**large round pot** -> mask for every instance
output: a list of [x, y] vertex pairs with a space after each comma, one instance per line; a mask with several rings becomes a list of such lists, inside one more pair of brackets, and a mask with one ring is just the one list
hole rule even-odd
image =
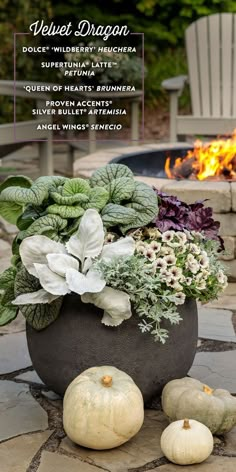
[[27, 337], [29, 350], [33, 365], [38, 374], [47, 386], [59, 394], [63, 395], [69, 383], [84, 370], [93, 366], [106, 365], [113, 365], [130, 375], [142, 391], [146, 403], [161, 393], [162, 388], [168, 381], [185, 376], [192, 364], [196, 351], [198, 330], [196, 302], [188, 299], [185, 304], [178, 309], [183, 319], [179, 325], [166, 324], [169, 330], [169, 338], [164, 345], [154, 341], [153, 336], [148, 333], [142, 334], [138, 326], [140, 319], [134, 315], [128, 320], [124, 321], [119, 327], [106, 327], [101, 323], [102, 311], [91, 304], [84, 304], [77, 295], [65, 296], [59, 318], [43, 331], [37, 331], [27, 325]]

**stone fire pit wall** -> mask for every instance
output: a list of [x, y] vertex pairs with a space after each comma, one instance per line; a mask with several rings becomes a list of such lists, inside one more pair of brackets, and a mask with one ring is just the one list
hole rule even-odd
[[[208, 181], [201, 181], [184, 180], [180, 181], [148, 177], [139, 176], [135, 179], [140, 180], [152, 185], [168, 194], [174, 195], [188, 203], [192, 203], [198, 200], [208, 199], [207, 204], [213, 208], [214, 214], [214, 218], [222, 223], [220, 233], [224, 240], [226, 249], [226, 253], [222, 258], [227, 266], [229, 279], [236, 282], [236, 182]], [[74, 176], [89, 178], [94, 170], [110, 162], [113, 158], [130, 154], [136, 152], [146, 151], [155, 149], [160, 150], [178, 146], [181, 148], [190, 146], [186, 143], [164, 143], [162, 144], [148, 144], [140, 146], [131, 146], [102, 150], [76, 160], [74, 164]]]

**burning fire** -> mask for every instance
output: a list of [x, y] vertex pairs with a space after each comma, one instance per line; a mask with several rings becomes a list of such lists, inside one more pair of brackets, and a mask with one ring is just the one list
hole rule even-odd
[[170, 163], [171, 158], [167, 157], [165, 164], [165, 172], [169, 179], [187, 178], [201, 180], [225, 179], [230, 180], [236, 180], [236, 128], [229, 139], [218, 139], [208, 143], [203, 143], [198, 139], [194, 144], [194, 148], [192, 151], [188, 151], [186, 156], [182, 158], [177, 157], [172, 168]]

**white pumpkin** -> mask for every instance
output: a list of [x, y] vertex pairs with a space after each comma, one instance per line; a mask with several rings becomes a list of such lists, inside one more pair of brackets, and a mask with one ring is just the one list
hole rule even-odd
[[69, 438], [76, 443], [82, 446], [98, 450], [114, 448], [124, 443], [134, 436], [140, 429], [143, 423], [144, 417], [144, 407], [142, 394], [130, 376], [114, 367], [110, 366], [101, 366], [87, 369], [72, 381], [66, 391], [63, 404], [63, 422], [65, 431]]
[[173, 421], [187, 417], [197, 420], [204, 424], [210, 429], [213, 434], [222, 434], [228, 432], [236, 423], [236, 398], [231, 395], [227, 390], [221, 389], [212, 389], [208, 386], [195, 379], [186, 377], [181, 379], [174, 380], [167, 383], [162, 392], [162, 408], [166, 415]]
[[209, 429], [204, 425], [198, 421], [185, 419], [173, 422], [164, 430], [161, 436], [161, 449], [165, 456], [172, 462], [179, 465], [189, 465], [202, 462], [209, 457], [213, 449], [213, 437]]

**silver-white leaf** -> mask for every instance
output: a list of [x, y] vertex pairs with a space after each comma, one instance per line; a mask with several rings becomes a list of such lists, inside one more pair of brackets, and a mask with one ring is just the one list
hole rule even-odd
[[100, 258], [105, 261], [107, 262], [115, 258], [118, 258], [124, 256], [128, 257], [133, 255], [135, 251], [135, 242], [133, 238], [129, 236], [124, 238], [123, 238], [113, 243], [111, 243], [104, 245], [101, 254]]
[[41, 235], [35, 235], [24, 239], [21, 244], [19, 249], [22, 262], [25, 267], [30, 274], [36, 276], [36, 272], [34, 264], [36, 263], [43, 264], [47, 263], [46, 255], [50, 253], [63, 254], [68, 254], [64, 245], [58, 242], [52, 240], [45, 236]]
[[61, 276], [57, 274], [50, 270], [48, 266], [45, 264], [35, 264], [36, 274], [39, 280], [42, 287], [48, 292], [54, 295], [59, 295], [57, 296], [65, 295], [70, 292], [69, 288], [65, 279]]
[[79, 269], [79, 262], [74, 257], [64, 254], [49, 254], [46, 256], [49, 268], [54, 272], [63, 277], [65, 277], [66, 272], [68, 268], [73, 268], [78, 271]]
[[100, 293], [96, 294], [86, 293], [81, 296], [81, 300], [85, 303], [91, 303], [99, 308], [104, 309], [104, 314], [102, 319], [102, 323], [108, 326], [116, 326], [120, 325], [123, 321], [129, 319], [132, 315], [131, 307], [130, 298], [128, 294], [122, 291], [117, 290], [110, 287], [105, 287]]
[[66, 273], [66, 279], [69, 289], [77, 294], [81, 295], [87, 292], [91, 293], [95, 293], [99, 292], [104, 288], [106, 283], [104, 279], [100, 275], [99, 273], [94, 271], [90, 271], [85, 275], [79, 272], [74, 269], [68, 269]]
[[103, 246], [104, 240], [104, 232], [102, 220], [99, 214], [96, 210], [92, 209], [87, 209], [81, 219], [79, 228], [76, 234], [72, 236], [66, 244], [66, 247], [69, 253], [75, 256], [84, 264], [84, 260], [89, 257], [93, 258], [98, 256], [101, 252]]
[[39, 291], [33, 292], [28, 293], [17, 296], [13, 302], [12, 300], [12, 304], [15, 305], [37, 304], [49, 304], [59, 297], [59, 295], [53, 295], [49, 293], [43, 289], [40, 289]]

